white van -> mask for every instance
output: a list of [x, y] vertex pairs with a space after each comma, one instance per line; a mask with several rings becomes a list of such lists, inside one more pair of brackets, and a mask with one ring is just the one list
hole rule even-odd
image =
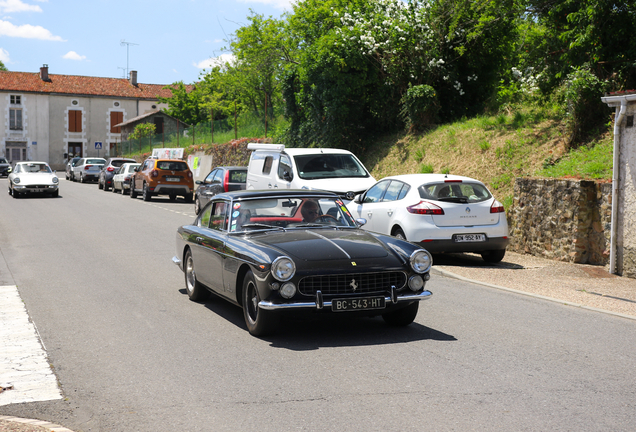
[[285, 148], [284, 144], [264, 144], [250, 143], [247, 148], [253, 151], [249, 160], [246, 189], [305, 189], [324, 190], [334, 192], [350, 200], [356, 195], [363, 192], [376, 183], [376, 181], [354, 154], [346, 150], [325, 148]]

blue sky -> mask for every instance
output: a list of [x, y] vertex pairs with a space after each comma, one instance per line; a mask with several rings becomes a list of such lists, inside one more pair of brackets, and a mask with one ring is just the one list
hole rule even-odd
[[[229, 44], [225, 41], [240, 27], [246, 24], [251, 9], [258, 14], [278, 18], [286, 11], [291, 11], [290, 0], [27, 0], [0, 0], [0, 59], [10, 71], [37, 72], [43, 64], [49, 65], [49, 74], [61, 74], [119, 78], [124, 77], [126, 68], [138, 71], [138, 82], [152, 84], [169, 84], [180, 80], [188, 84], [196, 81], [204, 67], [209, 67], [210, 59], [229, 54], [221, 49]], [[122, 41], [131, 43], [128, 47]]]

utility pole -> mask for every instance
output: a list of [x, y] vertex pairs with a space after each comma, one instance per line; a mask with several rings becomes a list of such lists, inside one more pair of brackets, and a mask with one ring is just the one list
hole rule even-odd
[[127, 60], [126, 73], [126, 77], [128, 76], [129, 70], [129, 49], [130, 45], [138, 45], [138, 44], [130, 42], [125, 41], [125, 39], [122, 39], [120, 43], [121, 47], [122, 46], [126, 45], [127, 49]]

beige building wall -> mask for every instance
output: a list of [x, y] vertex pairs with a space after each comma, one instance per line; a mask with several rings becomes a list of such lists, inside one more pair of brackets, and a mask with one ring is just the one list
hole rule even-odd
[[[626, 94], [624, 95], [610, 96], [602, 98], [603, 102], [616, 109], [615, 119], [616, 123], [614, 145], [618, 158], [614, 165], [614, 176], [617, 180], [617, 187], [615, 196], [616, 202], [616, 211], [614, 215], [615, 227], [615, 238], [614, 251], [616, 255], [615, 270], [617, 274], [636, 278], [636, 231], [633, 227], [636, 223], [636, 128], [633, 123], [636, 115], [636, 94]], [[621, 116], [621, 107], [624, 107], [624, 112]]]
[[[0, 114], [4, 120], [0, 129], [0, 155], [11, 160], [10, 153], [11, 149], [17, 149], [21, 155], [25, 154], [27, 160], [39, 160], [48, 162], [54, 170], [64, 170], [70, 145], [80, 144], [82, 155], [87, 157], [94, 156], [106, 157], [115, 156], [110, 146], [121, 142], [121, 133], [111, 133], [111, 113], [115, 111], [122, 112], [124, 121], [159, 108], [167, 108], [167, 104], [160, 104], [156, 101], [94, 96], [56, 95], [42, 95], [38, 94], [0, 91]], [[81, 132], [69, 132], [69, 112], [73, 110], [82, 111], [82, 125]], [[22, 110], [22, 130], [10, 130], [10, 108], [18, 108]], [[20, 105], [12, 105], [9, 99], [13, 96], [20, 96]], [[95, 142], [102, 143], [102, 149], [96, 149]]]

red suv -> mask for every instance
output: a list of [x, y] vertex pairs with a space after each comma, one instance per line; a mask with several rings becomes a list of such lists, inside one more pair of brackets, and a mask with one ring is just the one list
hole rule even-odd
[[186, 202], [191, 203], [193, 199], [194, 184], [193, 175], [186, 162], [182, 160], [172, 159], [154, 159], [150, 158], [145, 161], [137, 170], [131, 180], [131, 187], [130, 194], [131, 198], [136, 198], [139, 193], [142, 194], [144, 201], [150, 201], [152, 196], [163, 195], [168, 195], [173, 202], [177, 196], [183, 196]]

